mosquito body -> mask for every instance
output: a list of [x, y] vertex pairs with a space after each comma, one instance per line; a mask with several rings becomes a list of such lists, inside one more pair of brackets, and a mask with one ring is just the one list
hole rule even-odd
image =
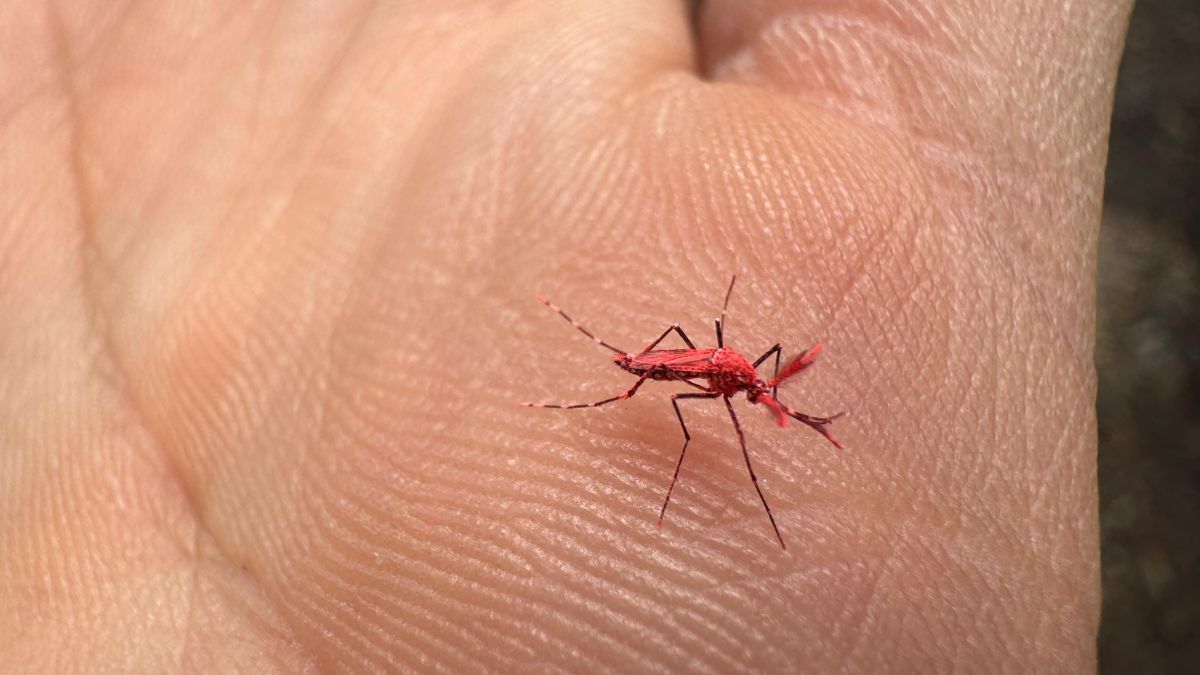
[[740, 354], [730, 349], [717, 348], [713, 349], [682, 349], [656, 350], [636, 355], [622, 354], [613, 358], [618, 366], [634, 375], [648, 375], [650, 379], [660, 380], [693, 379], [703, 378], [708, 380], [710, 390], [731, 396], [742, 390], [748, 390], [757, 378], [757, 374], [752, 364]]
[[[738, 352], [724, 346], [724, 322], [729, 299], [736, 279], [734, 275], [727, 291], [720, 318], [715, 321], [717, 348], [697, 349], [683, 330], [673, 323], [656, 339], [640, 351], [632, 353], [616, 348], [597, 337], [541, 295], [538, 300], [560, 315], [596, 343], [616, 353], [612, 360], [617, 366], [638, 378], [628, 390], [609, 398], [588, 403], [570, 404], [520, 403], [521, 406], [564, 409], [597, 407], [632, 397], [646, 380], [677, 381], [699, 391], [672, 394], [671, 399], [685, 439], [658, 521], [661, 527], [691, 437], [678, 404], [683, 399], [723, 399], [738, 437], [750, 476], [781, 546], [786, 546], [753, 470], [740, 424], [731, 404], [731, 397], [743, 391], [749, 403], [765, 405], [780, 425], [786, 427], [789, 418], [802, 422], [820, 433], [838, 448], [843, 447], [828, 431], [828, 425], [843, 413], [825, 417], [805, 415], [780, 402], [777, 397], [777, 389], [784, 381], [811, 366], [822, 347], [821, 343], [799, 354], [780, 371], [781, 346], [777, 343], [752, 362]], [[655, 349], [672, 331], [687, 345], [687, 349]], [[767, 381], [758, 374], [758, 367], [774, 355], [774, 375]]]

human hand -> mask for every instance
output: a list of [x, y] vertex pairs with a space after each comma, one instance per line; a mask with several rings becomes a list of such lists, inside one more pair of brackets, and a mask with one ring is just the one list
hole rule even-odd
[[[0, 14], [0, 315], [0, 630], [4, 671], [465, 670], [1066, 671], [1092, 668], [1098, 585], [1092, 343], [1094, 254], [1111, 90], [1129, 3], [811, 3], [717, 0], [705, 4], [693, 36], [683, 2], [495, 2], [447, 3], [20, 3]], [[780, 394], [802, 410], [851, 413], [837, 425], [842, 451], [803, 428], [776, 429], [760, 411], [742, 414], [751, 454], [789, 549], [776, 546], [720, 405], [687, 410], [693, 441], [662, 530], [654, 522], [682, 440], [663, 383], [606, 412], [521, 410], [517, 399], [591, 400], [629, 386], [606, 357], [531, 299], [541, 291], [615, 344], [640, 345], [675, 320], [705, 336], [730, 273], [740, 273], [726, 336], [742, 351], [828, 344], [820, 362]]]

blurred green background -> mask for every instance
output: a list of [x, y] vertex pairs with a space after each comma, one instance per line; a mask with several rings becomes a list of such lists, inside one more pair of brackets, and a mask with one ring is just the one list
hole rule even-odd
[[1104, 599], [1099, 651], [1102, 674], [1200, 673], [1200, 0], [1140, 0], [1135, 7], [1116, 92], [1100, 249], [1097, 363], [1099, 374], [1099, 461]]

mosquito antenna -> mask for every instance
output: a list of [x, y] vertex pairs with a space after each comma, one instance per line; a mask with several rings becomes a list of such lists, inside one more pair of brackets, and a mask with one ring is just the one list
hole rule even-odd
[[569, 316], [561, 309], [556, 305], [548, 301], [544, 296], [538, 295], [536, 299], [560, 315], [575, 328], [596, 343], [618, 354], [625, 354], [626, 352], [611, 345], [599, 338]]
[[718, 347], [723, 347], [723, 328], [728, 304], [736, 279], [736, 273], [731, 277], [731, 282], [728, 288], [725, 296], [720, 318], [717, 322], [716, 329], [718, 343]]

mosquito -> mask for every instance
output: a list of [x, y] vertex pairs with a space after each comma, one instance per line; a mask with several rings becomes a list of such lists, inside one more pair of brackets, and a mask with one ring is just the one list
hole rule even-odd
[[[576, 329], [599, 345], [615, 353], [614, 364], [638, 378], [631, 387], [622, 393], [592, 403], [558, 404], [521, 402], [520, 406], [562, 409], [594, 408], [632, 397], [647, 380], [678, 381], [700, 391], [671, 394], [671, 400], [684, 436], [684, 443], [658, 519], [661, 526], [691, 438], [679, 406], [679, 400], [722, 398], [738, 437], [749, 474], [781, 547], [786, 546], [751, 464], [744, 434], [730, 398], [743, 391], [751, 404], [762, 404], [774, 415], [779, 426], [786, 427], [790, 417], [814, 429], [838, 448], [844, 447], [826, 428], [844, 412], [825, 417], [811, 416], [797, 411], [779, 401], [776, 390], [784, 382], [812, 365], [824, 345], [819, 344], [798, 354], [780, 371], [781, 344], [777, 343], [752, 362], [738, 352], [724, 346], [724, 327], [727, 308], [737, 278], [734, 274], [726, 293], [719, 320], [715, 320], [716, 348], [698, 349], [678, 324], [668, 326], [660, 336], [636, 353], [629, 353], [602, 340], [540, 294], [536, 299], [559, 314]], [[687, 345], [687, 349], [655, 349], [673, 332]], [[758, 373], [758, 367], [774, 355], [774, 375], [766, 381]]]

